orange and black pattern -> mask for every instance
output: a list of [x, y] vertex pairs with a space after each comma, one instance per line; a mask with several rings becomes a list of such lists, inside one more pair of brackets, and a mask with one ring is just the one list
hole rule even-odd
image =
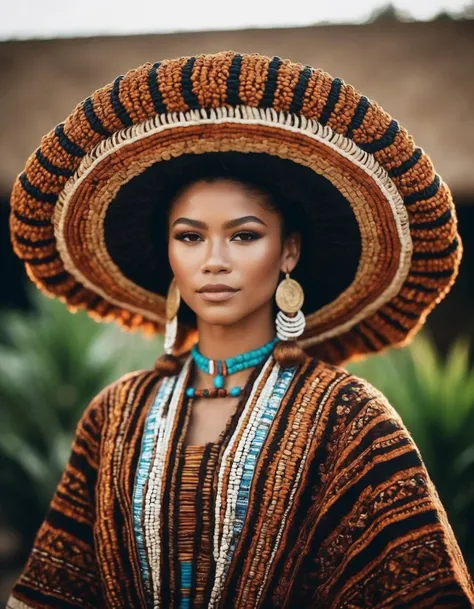
[[[178, 551], [180, 578], [180, 607], [205, 607], [205, 592], [211, 570], [210, 560], [212, 549], [210, 532], [212, 501], [212, 469], [209, 465], [209, 460], [215, 458], [218, 448], [218, 444], [209, 444], [205, 446], [186, 446], [183, 456], [179, 485], [178, 510], [178, 539], [177, 543]], [[196, 556], [199, 551], [199, 563], [196, 563]]]
[[[238, 543], [216, 606], [281, 608], [318, 607], [329, 609], [414, 608], [430, 607], [473, 608], [474, 588], [446, 515], [410, 435], [385, 398], [367, 382], [339, 368], [310, 358], [296, 373], [274, 419], [256, 463], [248, 507]], [[9, 609], [76, 607], [145, 608], [146, 603], [132, 521], [132, 495], [145, 418], [161, 381], [155, 371], [139, 371], [117, 381], [92, 401], [78, 425], [71, 456], [26, 565], [14, 587], [7, 605]], [[184, 401], [179, 406], [163, 480], [163, 523], [157, 543], [162, 544], [161, 599], [154, 599], [155, 606], [179, 608], [182, 592], [178, 561], [185, 559], [195, 567], [189, 607], [208, 607], [215, 572], [212, 531], [224, 512], [215, 509], [216, 475], [230, 436], [240, 433], [239, 423], [249, 394], [249, 385], [230, 423], [226, 437], [211, 450], [202, 451], [202, 458], [186, 469], [178, 439], [183, 437], [186, 418]], [[224, 474], [223, 487], [225, 494], [230, 480]], [[192, 489], [192, 476], [198, 477], [195, 494]], [[266, 380], [253, 377], [250, 383], [262, 384]], [[193, 539], [182, 544], [187, 531]], [[184, 501], [181, 521], [179, 503]], [[190, 499], [196, 508], [185, 506]]]
[[317, 121], [353, 141], [358, 148], [372, 156], [388, 174], [402, 198], [408, 215], [413, 248], [409, 273], [400, 290], [381, 308], [346, 331], [308, 349], [309, 353], [332, 363], [340, 363], [361, 354], [379, 351], [392, 344], [401, 344], [419, 329], [427, 315], [446, 294], [456, 277], [462, 250], [452, 198], [449, 189], [436, 173], [429, 157], [416, 145], [410, 135], [377, 104], [338, 78], [333, 78], [321, 70], [273, 57], [227, 51], [211, 55], [200, 55], [146, 64], [119, 77], [80, 103], [66, 120], [43, 138], [40, 146], [29, 159], [13, 188], [10, 226], [14, 251], [25, 263], [28, 275], [40, 289], [63, 300], [71, 309], [84, 308], [97, 320], [113, 320], [130, 329], [140, 328], [151, 332], [164, 330], [160, 324], [143, 313], [133, 311], [108, 300], [84, 285], [66, 269], [57, 247], [53, 224], [54, 209], [65, 184], [74, 174], [83, 158], [100, 144], [119, 131], [159, 115], [242, 105], [300, 115]]

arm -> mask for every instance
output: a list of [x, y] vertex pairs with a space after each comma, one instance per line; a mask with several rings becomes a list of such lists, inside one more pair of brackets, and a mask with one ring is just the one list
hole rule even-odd
[[352, 376], [332, 406], [332, 436], [321, 472], [324, 480], [321, 491], [323, 498], [315, 515], [315, 527], [307, 551], [314, 569], [311, 578], [313, 606], [323, 606], [333, 609], [352, 608], [404, 608], [441, 607], [464, 608], [474, 607], [474, 588], [444, 509], [415, 444], [398, 415], [383, 395], [365, 381]]
[[98, 607], [99, 583], [94, 551], [93, 536], [95, 485], [99, 461], [100, 441], [105, 409], [110, 385], [97, 395], [89, 404], [78, 422], [69, 459], [52, 499], [44, 521], [37, 534], [25, 567], [15, 584], [7, 603], [7, 609], [23, 609], [53, 607], [69, 608], [76, 607]]

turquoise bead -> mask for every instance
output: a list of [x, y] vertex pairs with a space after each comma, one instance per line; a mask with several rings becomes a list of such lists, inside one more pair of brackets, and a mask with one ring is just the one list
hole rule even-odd
[[229, 390], [229, 395], [232, 397], [236, 397], [240, 396], [241, 392], [241, 388], [237, 386], [233, 387]]
[[219, 374], [220, 375], [216, 375], [213, 380], [213, 384], [215, 388], [220, 389], [224, 387], [224, 378], [223, 376]]
[[186, 396], [191, 398], [194, 397], [195, 393], [195, 389], [196, 388], [190, 387], [186, 389]]
[[[222, 376], [222, 363], [225, 362], [227, 369], [227, 374], [232, 374], [259, 364], [272, 350], [278, 339], [279, 338], [275, 337], [266, 344], [254, 350], [228, 358], [222, 361], [216, 359], [214, 365], [218, 367], [214, 369], [219, 373], [217, 376]], [[211, 360], [200, 353], [196, 343], [192, 348], [191, 352], [194, 360], [199, 369], [210, 374], [210, 368]], [[221, 388], [217, 385], [214, 383], [214, 387]]]

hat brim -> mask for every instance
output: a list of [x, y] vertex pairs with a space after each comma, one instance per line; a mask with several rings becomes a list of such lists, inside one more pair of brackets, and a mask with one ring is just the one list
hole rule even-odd
[[[427, 314], [448, 290], [456, 274], [461, 251], [449, 189], [438, 179], [425, 155], [417, 153], [409, 137], [398, 129], [395, 135], [408, 149], [389, 152], [395, 140], [386, 138], [387, 120], [385, 113], [372, 117], [373, 141], [370, 146], [359, 143], [317, 120], [300, 114], [244, 105], [227, 106], [157, 114], [103, 138], [76, 162], [75, 171], [64, 180], [48, 220], [39, 208], [37, 199], [48, 195], [44, 183], [45, 163], [41, 164], [43, 180], [20, 179], [12, 198], [14, 247], [26, 261], [29, 275], [41, 288], [64, 299], [71, 306], [85, 307], [99, 319], [113, 319], [130, 328], [141, 327], [148, 331], [163, 331], [165, 283], [170, 279], [162, 259], [156, 257], [153, 235], [141, 241], [151, 224], [146, 221], [152, 210], [141, 187], [147, 172], [163, 172], [191, 156], [234, 153], [285, 164], [300, 176], [298, 183], [316, 195], [305, 199], [305, 210], [312, 222], [311, 229], [317, 235], [317, 192], [326, 192], [325, 204], [334, 204], [334, 214], [360, 254], [356, 262], [351, 248], [327, 259], [332, 264], [332, 285], [324, 284], [324, 275], [308, 265], [304, 273], [307, 283], [306, 330], [300, 341], [304, 349], [335, 363], [406, 341], [422, 325]], [[54, 236], [49, 239], [29, 239], [21, 234], [34, 216], [38, 221], [54, 222]], [[32, 248], [53, 259], [36, 265], [31, 255]], [[68, 155], [78, 157], [70, 133]], [[144, 250], [138, 255], [132, 238], [135, 234]], [[56, 141], [64, 144], [64, 133], [55, 133]], [[59, 177], [53, 174], [48, 187]], [[379, 144], [385, 134], [386, 146]], [[313, 268], [321, 261], [312, 259]], [[406, 155], [407, 160], [394, 164]]]

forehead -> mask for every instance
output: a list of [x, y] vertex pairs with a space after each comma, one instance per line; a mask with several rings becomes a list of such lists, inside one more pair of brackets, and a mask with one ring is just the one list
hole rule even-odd
[[251, 192], [241, 183], [227, 179], [219, 179], [212, 182], [199, 181], [187, 186], [174, 200], [170, 209], [170, 221], [179, 216], [185, 216], [206, 221], [232, 219], [239, 216], [254, 215], [262, 219], [274, 217], [274, 221], [278, 221], [278, 216], [276, 212], [263, 206], [265, 196], [256, 192]]

